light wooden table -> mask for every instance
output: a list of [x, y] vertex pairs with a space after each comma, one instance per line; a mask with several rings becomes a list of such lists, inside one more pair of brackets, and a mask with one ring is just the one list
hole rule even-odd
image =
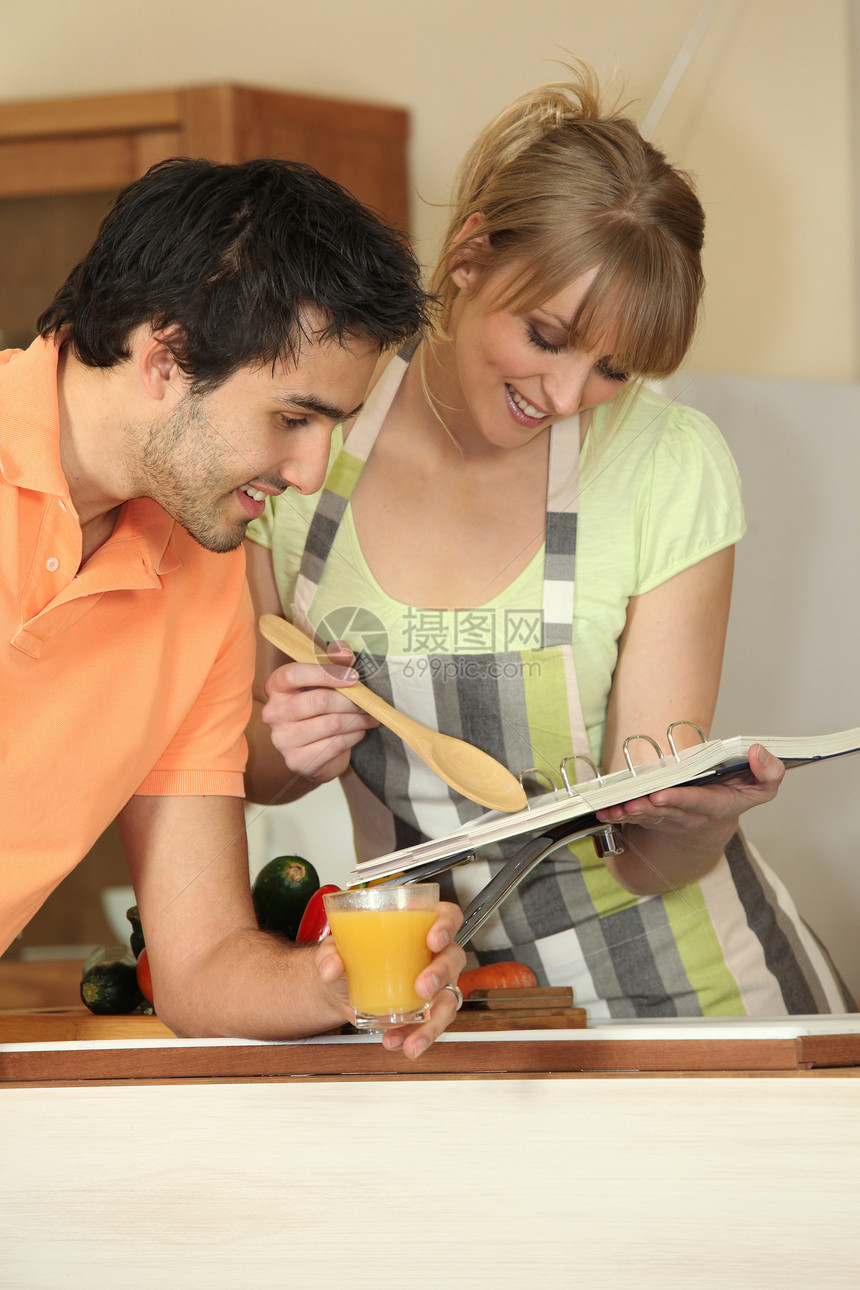
[[150, 1038], [0, 1044], [0, 1284], [13, 1290], [95, 1286], [265, 1290], [269, 1287], [451, 1287], [711, 1290], [860, 1286], [860, 1066], [803, 1067], [806, 1060], [857, 1061], [860, 1022], [827, 1018], [784, 1022], [622, 1023], [582, 1031], [448, 1035], [417, 1065], [390, 1058], [373, 1038], [340, 1036], [286, 1045], [174, 1040], [150, 1030]]

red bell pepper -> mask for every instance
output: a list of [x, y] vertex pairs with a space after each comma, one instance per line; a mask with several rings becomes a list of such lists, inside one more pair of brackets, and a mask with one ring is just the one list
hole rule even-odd
[[326, 894], [337, 892], [341, 889], [335, 884], [328, 884], [320, 887], [311, 897], [306, 906], [298, 927], [296, 937], [296, 944], [319, 944], [329, 933], [329, 926], [323, 899]]

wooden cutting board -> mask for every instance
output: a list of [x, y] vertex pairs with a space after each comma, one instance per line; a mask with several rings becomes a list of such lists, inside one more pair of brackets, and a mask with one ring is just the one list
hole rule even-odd
[[[0, 1010], [0, 1043], [38, 1043], [124, 1039], [145, 1040], [176, 1037], [158, 1017], [137, 1014], [104, 1016], [91, 1013], [84, 1005], [52, 1008]], [[472, 1005], [467, 1002], [449, 1029], [456, 1031], [498, 1031], [532, 1029], [564, 1029], [585, 1027], [586, 1015], [584, 1009], [572, 1007], [572, 992], [563, 986], [531, 989], [492, 990], [481, 992]]]
[[529, 987], [521, 988], [481, 990], [472, 992], [449, 1029], [455, 1031], [493, 1031], [585, 1028], [587, 1021], [586, 1010], [573, 1006], [572, 990], [568, 987]]
[[158, 1017], [136, 1014], [112, 1016], [93, 1015], [84, 1005], [61, 1008], [27, 1009], [0, 1011], [0, 1043], [64, 1042], [82, 1040], [134, 1039], [138, 1040], [176, 1037]]

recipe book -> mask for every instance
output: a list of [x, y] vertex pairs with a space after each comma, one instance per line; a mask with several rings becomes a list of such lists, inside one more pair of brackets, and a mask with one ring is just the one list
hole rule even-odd
[[525, 809], [511, 813], [489, 812], [471, 821], [455, 833], [360, 863], [349, 873], [349, 887], [405, 874], [410, 882], [431, 875], [475, 856], [482, 846], [514, 837], [558, 833], [560, 825], [567, 833], [598, 826], [595, 812], [667, 787], [707, 783], [749, 771], [748, 754], [753, 744], [761, 744], [790, 768], [860, 751], [860, 727], [818, 736], [738, 736], [723, 740], [708, 740], [676, 753], [669, 728], [671, 755], [666, 755], [654, 744], [661, 758], [634, 767], [616, 772], [531, 798]]

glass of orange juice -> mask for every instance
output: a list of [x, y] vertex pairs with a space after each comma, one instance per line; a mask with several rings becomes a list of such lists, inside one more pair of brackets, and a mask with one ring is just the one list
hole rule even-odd
[[379, 1031], [393, 1026], [424, 1020], [428, 1014], [429, 1003], [416, 994], [415, 980], [431, 960], [433, 954], [427, 944], [427, 935], [438, 915], [439, 883], [395, 885], [334, 892], [324, 895], [324, 903], [332, 935], [345, 968], [350, 998], [355, 1012], [355, 1025], [358, 1030]]

